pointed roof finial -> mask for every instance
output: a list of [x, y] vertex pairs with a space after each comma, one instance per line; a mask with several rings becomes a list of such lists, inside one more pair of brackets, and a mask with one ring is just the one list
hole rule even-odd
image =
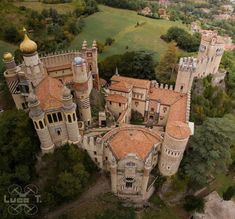
[[22, 43], [20, 44], [20, 48], [21, 52], [27, 54], [31, 54], [37, 51], [37, 44], [28, 37], [26, 28], [24, 26], [22, 31], [24, 34], [24, 39]]
[[116, 65], [115, 74], [117, 76], [119, 76], [118, 69], [118, 67]]

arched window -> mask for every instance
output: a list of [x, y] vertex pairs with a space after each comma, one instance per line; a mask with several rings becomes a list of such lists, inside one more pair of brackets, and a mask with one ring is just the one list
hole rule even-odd
[[57, 116], [58, 114], [58, 120], [61, 121], [63, 120], [61, 112], [58, 112]]
[[74, 112], [73, 115], [73, 121], [76, 121], [76, 117]]
[[40, 129], [43, 129], [44, 127], [43, 122], [41, 121], [39, 121], [39, 125]]
[[68, 115], [68, 122], [71, 123], [72, 122], [71, 115]]
[[49, 123], [53, 123], [53, 122], [51, 114], [49, 114], [47, 115], [48, 121]]
[[38, 125], [37, 122], [34, 122], [34, 124], [36, 128], [37, 129], [38, 129]]

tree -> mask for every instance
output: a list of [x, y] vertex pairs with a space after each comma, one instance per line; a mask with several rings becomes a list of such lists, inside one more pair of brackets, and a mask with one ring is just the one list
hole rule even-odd
[[16, 28], [13, 26], [8, 26], [10, 27], [6, 27], [6, 29], [4, 31], [4, 39], [9, 42], [12, 43], [18, 43], [21, 39], [20, 35]]
[[108, 46], [112, 45], [115, 40], [116, 39], [114, 39], [110, 37], [108, 37], [107, 39], [106, 37], [105, 44], [105, 45], [109, 45]]
[[235, 194], [235, 186], [229, 186], [225, 192], [223, 194], [223, 199], [226, 200], [231, 200], [231, 199]]
[[204, 202], [203, 198], [198, 197], [191, 195], [189, 195], [185, 197], [185, 200], [184, 207], [186, 211], [191, 212], [196, 210], [198, 212], [203, 212], [204, 208]]
[[127, 52], [122, 55], [114, 55], [107, 58], [101, 62], [100, 61], [99, 67], [101, 76], [105, 79], [108, 80], [114, 75], [116, 67], [117, 68], [118, 67], [119, 74], [123, 76], [133, 77], [143, 79], [155, 79], [155, 64], [153, 58], [153, 54], [152, 52], [144, 51], [133, 52], [135, 51], [131, 52]]
[[183, 170], [185, 176], [189, 178], [190, 180], [191, 187], [197, 188], [195, 187], [206, 185], [207, 181], [210, 176], [223, 172], [227, 170], [228, 166], [231, 162], [231, 156], [230, 151], [231, 141], [224, 133], [219, 127], [215, 127], [213, 123], [209, 121], [205, 121], [202, 126], [196, 126], [195, 133], [190, 139], [188, 145], [188, 149], [186, 154], [183, 159], [182, 165], [181, 166]]
[[[20, 110], [7, 110], [0, 115], [0, 174], [0, 196], [3, 197], [6, 193], [9, 186], [13, 184], [17, 184], [23, 186], [30, 183], [35, 176], [35, 172], [36, 156], [39, 149], [39, 142], [31, 120], [25, 112]], [[2, 219], [6, 219], [15, 218], [15, 216], [11, 216], [7, 210], [6, 204], [0, 201], [0, 214]], [[17, 215], [17, 218], [26, 218], [22, 215]]]
[[70, 173], [66, 171], [59, 174], [57, 182], [55, 187], [55, 191], [58, 195], [66, 200], [70, 200], [77, 196], [77, 195], [81, 193], [82, 189], [82, 186], [80, 181], [79, 178], [74, 176]]
[[161, 58], [156, 70], [157, 72], [156, 77], [159, 81], [164, 83], [168, 83], [171, 81], [171, 77], [175, 74], [176, 74], [176, 69], [178, 58], [178, 52], [175, 42], [174, 44], [173, 42], [168, 45], [168, 48], [166, 52]]

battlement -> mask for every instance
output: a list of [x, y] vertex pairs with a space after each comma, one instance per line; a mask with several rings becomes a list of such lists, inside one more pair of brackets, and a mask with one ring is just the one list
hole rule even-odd
[[155, 80], [152, 80], [151, 83], [151, 88], [157, 88], [162, 89], [173, 90], [174, 89], [173, 85], [163, 84], [164, 83], [159, 83]]
[[184, 58], [180, 58], [179, 66], [179, 70], [182, 71], [188, 71], [192, 72], [193, 70], [193, 73], [196, 69], [197, 65], [197, 59], [193, 57], [182, 57]]

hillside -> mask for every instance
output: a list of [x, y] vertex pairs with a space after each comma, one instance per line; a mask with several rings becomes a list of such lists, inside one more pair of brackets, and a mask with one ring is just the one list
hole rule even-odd
[[[110, 37], [115, 39], [114, 44], [110, 47], [106, 47], [104, 52], [100, 56], [100, 60], [105, 58], [114, 54], [121, 54], [127, 51], [126, 47], [128, 46], [128, 51], [137, 50], [151, 50], [158, 53], [155, 57], [158, 58], [159, 54], [161, 54], [165, 51], [167, 47], [167, 43], [160, 39], [161, 35], [166, 33], [171, 26], [175, 26], [184, 27], [180, 22], [175, 22], [163, 20], [159, 20], [148, 18], [141, 16], [137, 15], [137, 13], [133, 11], [113, 8], [101, 5], [99, 5], [100, 12], [94, 14], [86, 18], [85, 19], [85, 26], [83, 30], [72, 42], [70, 48], [73, 49], [80, 49], [82, 41], [86, 39], [90, 43], [95, 39], [100, 42], [104, 43], [106, 38]], [[138, 21], [139, 25], [138, 27], [135, 27]]]

